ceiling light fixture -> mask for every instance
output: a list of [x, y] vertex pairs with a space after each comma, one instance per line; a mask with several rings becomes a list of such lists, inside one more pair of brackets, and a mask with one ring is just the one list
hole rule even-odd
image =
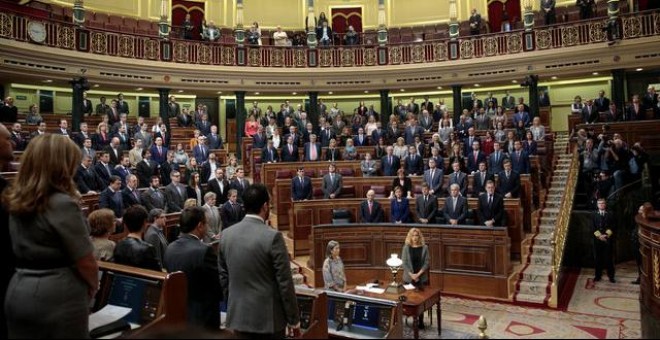
[[592, 75], [596, 76], [600, 74], [597, 72], [592, 72]]
[[555, 80], [559, 77], [555, 76], [552, 76], [551, 79], [553, 80]]
[[643, 68], [637, 68], [636, 71], [641, 72], [639, 71], [643, 71]]

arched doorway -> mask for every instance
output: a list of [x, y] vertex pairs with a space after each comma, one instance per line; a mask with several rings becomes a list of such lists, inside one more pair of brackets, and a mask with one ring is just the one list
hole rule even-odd
[[343, 8], [331, 8], [331, 22], [333, 33], [337, 34], [337, 37], [343, 37], [343, 34], [347, 31], [349, 26], [353, 26], [354, 30], [359, 33], [358, 34], [362, 32], [362, 7], [347, 7]]
[[502, 25], [508, 20], [510, 29], [516, 28], [516, 23], [521, 21], [521, 13], [520, 0], [488, 0], [488, 15], [490, 30], [490, 32], [499, 32], [505, 29], [506, 25]]
[[192, 31], [192, 38], [195, 40], [201, 40], [200, 32], [201, 24], [205, 16], [205, 3], [197, 1], [176, 0], [172, 0], [172, 24], [179, 35], [177, 36], [183, 38], [183, 32], [182, 28], [185, 17], [188, 12], [191, 16], [191, 20], [194, 27]]

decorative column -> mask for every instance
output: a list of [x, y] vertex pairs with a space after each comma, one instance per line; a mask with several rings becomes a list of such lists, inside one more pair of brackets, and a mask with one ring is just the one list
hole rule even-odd
[[83, 92], [90, 89], [90, 86], [86, 78], [82, 77], [75, 77], [70, 83], [72, 86], [73, 95], [72, 98], [72, 131], [78, 132], [80, 124], [83, 120], [82, 104], [83, 98]]
[[164, 88], [158, 88], [159, 96], [159, 115], [164, 123], [166, 124], [168, 131], [171, 131], [170, 127], [169, 114], [169, 105], [168, 105], [170, 89]]
[[244, 128], [246, 119], [245, 102], [245, 91], [235, 91], [236, 101], [236, 135], [237, 139], [236, 156], [239, 160], [241, 157], [241, 149], [243, 133]]
[[607, 0], [607, 11], [609, 19], [607, 25], [608, 40], [610, 45], [614, 44], [616, 41], [621, 39], [621, 34], [619, 22], [618, 17], [620, 11], [619, 6], [619, 0]]
[[308, 13], [305, 22], [307, 38], [307, 46], [312, 49], [316, 48], [318, 43], [316, 35], [316, 27], [317, 23], [314, 11], [314, 0], [307, 0], [308, 8]]
[[387, 44], [388, 38], [386, 23], [385, 0], [378, 0], [378, 40], [379, 46], [383, 47]]
[[85, 19], [85, 12], [83, 0], [77, 0], [74, 2], [73, 9], [73, 17], [72, 19], [74, 24], [82, 28], [84, 27]]
[[459, 34], [459, 25], [457, 17], [458, 17], [457, 10], [456, 0], [450, 0], [449, 7], [449, 16], [450, 20], [449, 25], [449, 36], [451, 40], [455, 40], [458, 38]]
[[531, 0], [523, 0], [524, 10], [523, 14], [525, 31], [530, 31], [533, 29], [534, 25], [534, 14], [532, 10], [533, 5], [533, 1]]
[[380, 93], [380, 121], [383, 122], [387, 122], [389, 118], [389, 117], [392, 113], [390, 98], [389, 96], [390, 90], [385, 89], [379, 91]]
[[454, 124], [456, 124], [460, 119], [460, 117], [462, 113], [462, 86], [460, 85], [452, 85], [453, 102], [454, 112]]
[[312, 122], [314, 126], [318, 125], [319, 116], [318, 107], [318, 92], [311, 91], [308, 93], [309, 99], [309, 109], [307, 113], [308, 121]]
[[531, 75], [526, 77], [528, 89], [529, 97], [529, 104], [530, 110], [529, 114], [531, 120], [535, 117], [539, 116], [539, 104], [538, 81], [538, 75]]
[[159, 25], [158, 24], [159, 30], [159, 37], [166, 40], [169, 38], [170, 27], [168, 19], [169, 0], [161, 0], [161, 9]]
[[245, 31], [243, 23], [243, 0], [236, 0], [236, 28], [234, 31], [235, 37], [235, 41], [238, 46], [243, 46], [245, 39]]
[[624, 109], [624, 104], [626, 100], [625, 89], [625, 84], [626, 80], [625, 71], [622, 69], [615, 69], [611, 71], [612, 76], [611, 91], [611, 99], [612, 103], [616, 104], [616, 107], [622, 114]]

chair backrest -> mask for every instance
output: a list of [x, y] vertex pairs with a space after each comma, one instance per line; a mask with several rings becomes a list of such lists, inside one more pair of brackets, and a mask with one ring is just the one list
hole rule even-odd
[[350, 214], [348, 210], [343, 208], [342, 208], [333, 209], [332, 223], [335, 224], [340, 224], [351, 223], [350, 218], [351, 218]]

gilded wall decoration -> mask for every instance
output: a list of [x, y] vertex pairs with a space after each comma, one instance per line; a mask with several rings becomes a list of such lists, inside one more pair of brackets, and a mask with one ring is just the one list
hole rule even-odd
[[630, 17], [622, 19], [623, 25], [623, 32], [624, 38], [628, 38], [637, 37], [641, 34], [642, 26], [641, 19], [637, 17]]
[[589, 34], [590, 42], [600, 42], [604, 41], [607, 37], [605, 32], [602, 28], [606, 27], [607, 23], [606, 21], [600, 21], [598, 22], [594, 22], [589, 24]]
[[106, 54], [107, 48], [107, 36], [105, 33], [99, 32], [92, 32], [91, 37], [91, 49], [93, 53], [102, 54]]
[[412, 53], [412, 58], [413, 62], [417, 63], [421, 63], [424, 62], [425, 56], [424, 47], [426, 46], [418, 44], [413, 46]]
[[536, 32], [536, 45], [538, 49], [546, 49], [550, 48], [552, 43], [551, 32], [548, 30], [540, 30]]
[[177, 62], [188, 62], [188, 49], [189, 51], [188, 43], [175, 41], [173, 45], [173, 59]]
[[149, 39], [145, 39], [144, 44], [144, 54], [146, 58], [151, 60], [155, 60], [159, 59], [160, 51], [160, 44], [158, 40]]
[[233, 47], [229, 46], [225, 46], [222, 50], [222, 58], [224, 65], [234, 65], [235, 63], [235, 51]]
[[306, 50], [300, 49], [296, 49], [295, 48], [293, 57], [294, 59], [294, 66], [297, 67], [306, 67], [307, 65], [307, 55]]
[[354, 66], [355, 60], [354, 54], [352, 49], [345, 49], [341, 50], [341, 62], [342, 66]]
[[469, 59], [473, 57], [474, 57], [474, 41], [472, 40], [462, 40], [460, 44], [461, 44], [460, 50], [461, 58], [464, 59]]
[[57, 25], [57, 44], [62, 48], [69, 49], [73, 49], [75, 41], [74, 36], [74, 32], [73, 28]]
[[512, 35], [507, 35], [507, 52], [510, 54], [516, 53], [520, 53], [521, 52], [523, 47], [523, 43], [521, 34], [510, 34]]
[[271, 65], [273, 66], [277, 66], [279, 67], [284, 66], [284, 50], [280, 48], [276, 49], [273, 49], [271, 55]]
[[325, 67], [332, 66], [333, 60], [332, 55], [332, 51], [329, 49], [321, 49], [320, 52], [320, 58], [319, 56], [320, 65]]
[[579, 41], [579, 35], [577, 27], [573, 27], [569, 26], [569, 27], [561, 27], [562, 46], [571, 46], [576, 45]]
[[398, 45], [397, 46], [393, 46], [389, 48], [389, 58], [390, 64], [401, 64], [402, 60], [402, 47]]
[[209, 64], [211, 61], [211, 47], [205, 44], [200, 44], [199, 46], [198, 44], [197, 55], [197, 59], [198, 63], [203, 64]]
[[248, 65], [256, 67], [261, 66], [261, 53], [260, 49], [253, 48], [249, 48], [251, 49], [248, 49]]
[[364, 65], [367, 66], [371, 66], [375, 65], [377, 60], [376, 57], [376, 50], [373, 48], [363, 48], [364, 61]]
[[446, 44], [444, 43], [436, 43], [434, 44], [433, 45], [433, 60], [436, 61], [442, 61], [447, 59], [447, 51]]
[[11, 37], [13, 30], [13, 17], [4, 13], [0, 13], [0, 36]]
[[652, 272], [653, 290], [655, 298], [660, 298], [660, 250], [656, 248], [652, 248], [652, 267], [653, 265]]
[[134, 55], [134, 40], [132, 36], [129, 36], [123, 35], [119, 37], [118, 46], [120, 56], [132, 58]]
[[496, 37], [488, 37], [483, 39], [484, 45], [483, 43], [484, 52], [485, 56], [493, 56], [497, 54], [498, 50], [498, 42]]

